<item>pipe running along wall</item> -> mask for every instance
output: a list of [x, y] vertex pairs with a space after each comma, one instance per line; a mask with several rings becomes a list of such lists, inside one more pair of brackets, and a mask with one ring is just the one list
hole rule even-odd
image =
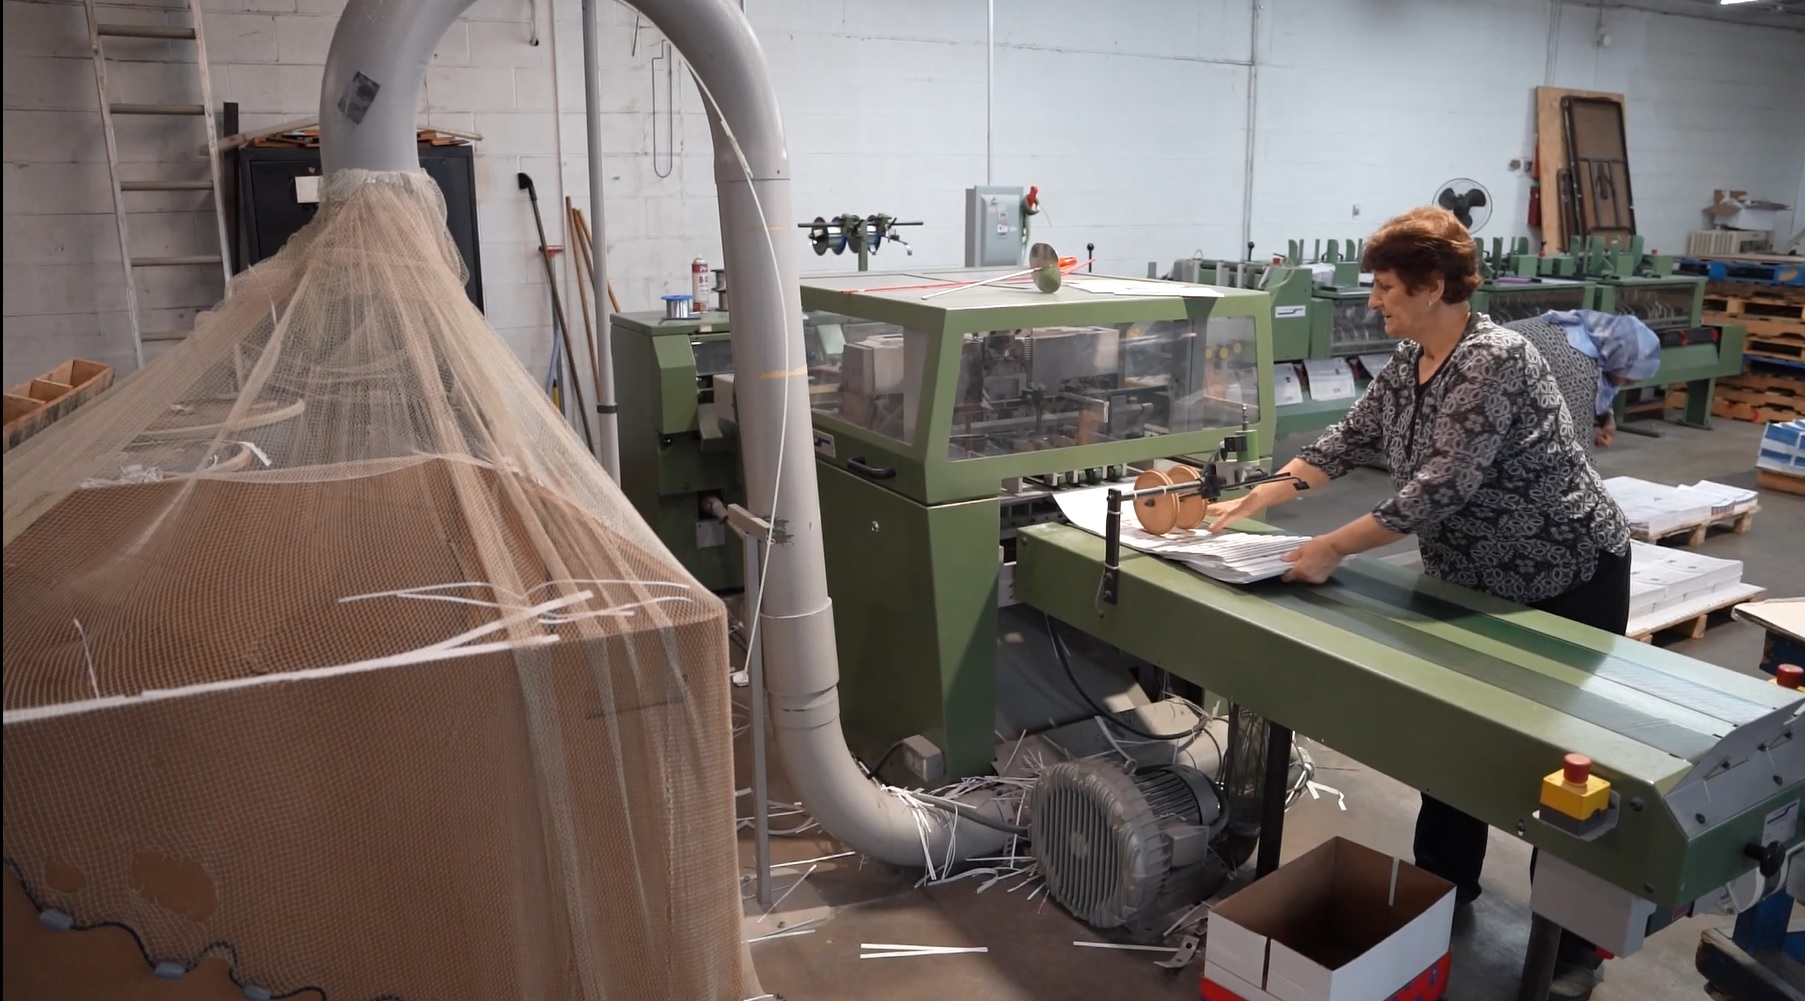
[[[862, 854], [900, 866], [989, 853], [1009, 836], [939, 809], [924, 809], [868, 778], [847, 749], [840, 719], [837, 658], [831, 603], [828, 596], [807, 382], [786, 145], [778, 105], [764, 56], [743, 13], [729, 0], [641, 0], [636, 5], [687, 59], [703, 93], [713, 135], [725, 264], [734, 281], [734, 321], [731, 338], [748, 505], [775, 525], [777, 539], [767, 547], [758, 630], [765, 658], [772, 729], [789, 778], [804, 807], [830, 833]], [[472, 0], [350, 0], [333, 37], [322, 84], [321, 123], [323, 169], [419, 170], [414, 112], [425, 71], [438, 41]], [[965, 806], [997, 821], [1006, 820], [1000, 805], [991, 800]]]

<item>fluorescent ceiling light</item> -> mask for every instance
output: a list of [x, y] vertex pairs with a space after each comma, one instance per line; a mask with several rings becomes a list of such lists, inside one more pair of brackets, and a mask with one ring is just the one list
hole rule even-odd
[[1756, 2], [1756, 0], [1719, 0], [1719, 5], [1732, 5], [1752, 2]]

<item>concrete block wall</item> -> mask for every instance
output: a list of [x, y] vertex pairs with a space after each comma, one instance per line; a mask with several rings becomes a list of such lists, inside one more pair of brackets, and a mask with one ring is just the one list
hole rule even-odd
[[[1629, 99], [1629, 136], [1641, 227], [1657, 245], [1678, 247], [1715, 186], [1745, 188], [1784, 201], [1803, 186], [1805, 115], [1790, 95], [1805, 91], [1805, 33], [1611, 7], [1601, 15], [1610, 46], [1598, 46], [1600, 8], [1522, 0], [1144, 0], [1104, 6], [1075, 0], [996, 0], [992, 168], [995, 183], [1039, 185], [1047, 207], [1035, 234], [1079, 255], [1096, 243], [1099, 270], [1141, 274], [1147, 261], [1243, 252], [1244, 201], [1247, 173], [1250, 57], [1256, 62], [1251, 211], [1244, 216], [1260, 254], [1291, 238], [1362, 236], [1389, 215], [1433, 197], [1441, 181], [1464, 176], [1486, 183], [1496, 202], [1485, 236], [1526, 234], [1527, 175], [1508, 167], [1534, 150], [1532, 88], [1540, 83], [1620, 91]], [[816, 215], [885, 212], [926, 224], [903, 232], [915, 252], [885, 247], [875, 264], [882, 269], [958, 265], [963, 245], [963, 188], [986, 180], [985, 4], [977, 0], [751, 0], [748, 13], [764, 46], [783, 105], [795, 180], [793, 225]], [[131, 366], [103, 146], [81, 6], [68, 0], [5, 0], [5, 376], [10, 382], [78, 353]], [[421, 122], [475, 131], [486, 310], [493, 325], [531, 370], [543, 371], [550, 350], [550, 302], [526, 199], [514, 175], [522, 169], [536, 178], [549, 241], [566, 245], [563, 197], [588, 210], [579, 0], [478, 0], [438, 49], [420, 98]], [[609, 275], [626, 309], [653, 309], [664, 292], [687, 291], [688, 261], [721, 262], [711, 148], [703, 102], [660, 34], [623, 4], [603, 4], [603, 138]], [[342, 0], [204, 0], [215, 99], [239, 101], [246, 129], [315, 114], [323, 60]], [[134, 252], [211, 246], [211, 217], [198, 195], [132, 195]], [[178, 100], [191, 83], [186, 43], [108, 42], [124, 56], [113, 77], [142, 100]], [[144, 120], [122, 128], [120, 142], [133, 177], [200, 170], [193, 125]], [[188, 323], [219, 295], [219, 276], [152, 273], [139, 278], [147, 329]], [[186, 23], [174, 0], [108, 6], [106, 18]], [[851, 270], [853, 255], [818, 258], [804, 252], [804, 270]], [[575, 287], [564, 282], [566, 310], [580, 333]]]

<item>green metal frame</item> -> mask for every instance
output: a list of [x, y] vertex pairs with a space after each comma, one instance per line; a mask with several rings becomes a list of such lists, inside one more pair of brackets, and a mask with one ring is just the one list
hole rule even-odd
[[711, 312], [690, 320], [666, 321], [660, 313], [615, 314], [611, 320], [613, 361], [616, 373], [621, 489], [681, 564], [706, 587], [722, 591], [742, 586], [741, 547], [723, 531], [720, 545], [702, 546], [698, 536], [702, 495], [719, 495], [726, 504], [744, 502], [737, 442], [722, 436], [708, 404], [702, 403], [692, 342], [727, 341], [728, 314]]
[[[906, 443], [833, 416], [816, 412], [813, 425], [828, 436], [820, 450], [823, 460], [844, 470], [853, 458], [870, 467], [893, 468], [896, 475], [883, 481], [884, 487], [930, 505], [995, 496], [1004, 480], [1062, 472], [1101, 469], [1159, 457], [1212, 454], [1235, 428], [1202, 429], [1145, 438], [999, 456], [954, 460], [946, 454], [953, 427], [951, 400], [956, 391], [963, 338], [965, 334], [1061, 325], [1097, 325], [1191, 319], [1201, 325], [1211, 317], [1248, 316], [1255, 321], [1257, 359], [1271, 359], [1271, 309], [1265, 292], [1222, 288], [1220, 298], [1098, 295], [1067, 287], [1051, 294], [1016, 288], [975, 288], [923, 301], [924, 290], [859, 291], [903, 285], [922, 285], [1006, 274], [995, 270], [963, 270], [951, 272], [875, 273], [804, 278], [801, 291], [803, 308], [889, 324], [928, 335], [924, 382], [912, 441]], [[1258, 378], [1259, 415], [1247, 429], [1254, 454], [1269, 454], [1275, 423], [1270, 363], [1261, 363]]]
[[[994, 749], [998, 581], [1004, 553], [1005, 483], [1019, 478], [1078, 479], [1074, 474], [1187, 454], [1213, 456], [1228, 435], [1247, 434], [1250, 457], [1264, 455], [1271, 436], [1270, 306], [1264, 292], [1222, 288], [1222, 298], [1099, 295], [1067, 287], [1051, 295], [1017, 288], [968, 290], [923, 301], [921, 289], [861, 293], [847, 290], [925, 284], [1003, 272], [962, 272], [912, 275], [865, 274], [803, 280], [803, 307], [928, 334], [914, 440], [905, 444], [831, 415], [815, 413], [824, 546], [833, 605], [845, 728], [853, 751], [870, 762], [898, 739], [921, 733], [943, 750], [948, 779], [989, 772]], [[1260, 416], [1244, 432], [1238, 425], [1096, 444], [961, 460], [947, 456], [964, 335], [1035, 327], [1203, 319], [1215, 316], [1249, 316], [1254, 322]], [[853, 458], [868, 467], [892, 467], [895, 475], [880, 480], [848, 466]], [[893, 767], [888, 777], [907, 781], [907, 774]]]
[[[1715, 746], [1707, 703], [1729, 702], [1759, 715], [1797, 705], [1801, 696], [1757, 680], [1371, 560], [1352, 560], [1323, 588], [1225, 586], [1158, 558], [1124, 552], [1118, 605], [1098, 604], [1104, 540], [1066, 525], [1024, 528], [1017, 542], [1016, 598], [1392, 776], [1661, 906], [1682, 906], [1747, 870], [1742, 845], [1759, 840], [1768, 811], [1805, 798], [1800, 785], [1784, 788], [1689, 839], [1661, 799], [1692, 768], [1686, 749]], [[1618, 826], [1588, 843], [1534, 821], [1542, 776], [1558, 770], [1566, 752], [1587, 753], [1621, 799]]]
[[[1716, 379], [1741, 374], [1746, 328], [1739, 324], [1719, 325], [1716, 343], [1692, 343], [1664, 346], [1661, 353], [1661, 363], [1654, 376], [1626, 389], [1661, 388], [1679, 383], [1686, 386], [1687, 402], [1682, 424], [1702, 429], [1711, 428], [1711, 407]], [[1629, 287], [1687, 287], [1691, 295], [1689, 329], [1701, 327], [1706, 280], [1702, 277], [1680, 276], [1645, 277], [1612, 275], [1598, 279], [1598, 310], [1616, 313], [1618, 292]], [[1625, 426], [1625, 398], [1620, 394], [1614, 408], [1619, 426]]]
[[1597, 301], [1597, 286], [1592, 282], [1575, 279], [1537, 279], [1525, 282], [1516, 282], [1489, 280], [1482, 283], [1472, 296], [1471, 305], [1474, 310], [1492, 315], [1494, 320], [1501, 323], [1508, 322], [1494, 315], [1499, 299], [1515, 295], [1526, 295], [1547, 291], [1550, 285], [1557, 285], [1563, 288], [1578, 287], [1581, 291], [1580, 303], [1574, 309], [1595, 309]]

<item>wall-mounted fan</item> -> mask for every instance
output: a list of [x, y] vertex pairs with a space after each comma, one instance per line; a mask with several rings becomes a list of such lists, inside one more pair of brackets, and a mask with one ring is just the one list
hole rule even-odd
[[1489, 219], [1492, 210], [1489, 192], [1480, 182], [1465, 178], [1457, 178], [1439, 186], [1433, 203], [1454, 214], [1470, 233], [1477, 233]]

